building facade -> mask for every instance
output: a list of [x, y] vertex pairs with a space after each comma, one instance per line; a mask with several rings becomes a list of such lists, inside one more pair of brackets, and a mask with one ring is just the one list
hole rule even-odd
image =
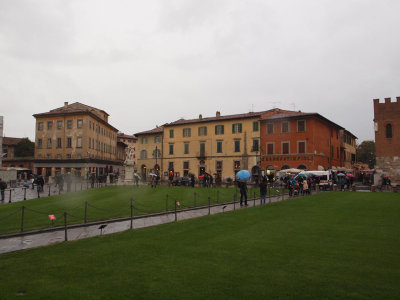
[[350, 132], [346, 130], [341, 130], [341, 158], [343, 163], [342, 164], [345, 169], [354, 169], [354, 165], [356, 162], [356, 141], [357, 137]]
[[[17, 157], [15, 154], [15, 149], [19, 141], [21, 141], [21, 138], [7, 137], [3, 137], [3, 163], [2, 161], [3, 168], [18, 168], [18, 170], [25, 171], [33, 171], [33, 157]], [[25, 173], [29, 173], [31, 172], [27, 172]]]
[[117, 161], [117, 136], [118, 130], [108, 123], [108, 114], [104, 111], [78, 102], [71, 104], [65, 101], [64, 106], [44, 113], [35, 114], [36, 123], [35, 144], [35, 154], [34, 173], [39, 175], [54, 176], [58, 173], [65, 173], [70, 172], [80, 176], [86, 177], [92, 173], [100, 176], [110, 172], [118, 172], [122, 164]]
[[[290, 111], [283, 111], [279, 109], [275, 109], [261, 116], [261, 137], [262, 169], [276, 171], [291, 168], [316, 170], [320, 170], [340, 167], [344, 166], [341, 147], [341, 132], [344, 128], [336, 124], [317, 113], [309, 113]], [[355, 153], [355, 149], [350, 151]]]
[[136, 158], [137, 162], [135, 172], [139, 173], [142, 179], [143, 180], [147, 180], [152, 173], [157, 174], [161, 176], [163, 173], [163, 144], [164, 132], [163, 127], [157, 127], [151, 130], [137, 133], [134, 135], [137, 137], [136, 146]]
[[[389, 98], [385, 98], [382, 104], [379, 99], [373, 99], [374, 111], [375, 146], [376, 148], [376, 165], [375, 167], [377, 176], [386, 175], [391, 176], [393, 182], [400, 183], [400, 97], [398, 97], [393, 101]], [[376, 179], [375, 182], [379, 182]]]

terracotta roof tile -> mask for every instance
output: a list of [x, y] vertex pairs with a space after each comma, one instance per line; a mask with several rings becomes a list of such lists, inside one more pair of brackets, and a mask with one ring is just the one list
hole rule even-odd
[[163, 127], [160, 126], [150, 130], [141, 132], [135, 134], [136, 136], [140, 135], [155, 134], [159, 133], [163, 133]]

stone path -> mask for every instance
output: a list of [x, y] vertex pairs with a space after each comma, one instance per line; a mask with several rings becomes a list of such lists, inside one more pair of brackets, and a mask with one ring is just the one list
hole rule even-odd
[[[59, 229], [49, 232], [30, 234], [14, 237], [4, 238], [0, 238], [0, 253], [10, 252], [48, 245], [65, 241], [65, 229]], [[125, 219], [124, 221], [97, 223], [93, 225], [81, 226], [72, 226], [67, 229], [67, 240], [69, 241], [98, 236], [102, 234], [110, 234], [129, 230], [131, 221]], [[165, 214], [135, 217], [133, 221], [133, 229], [158, 225], [175, 221], [175, 215], [173, 211]], [[177, 211], [177, 220], [189, 219], [208, 215], [209, 211], [208, 207], [193, 209], [181, 211]], [[241, 209], [238, 202], [226, 204], [221, 204], [210, 207], [210, 214], [214, 214], [226, 212], [236, 209]], [[283, 201], [282, 196], [271, 197], [271, 202]], [[249, 207], [253, 207], [254, 203], [251, 199], [249, 202]], [[261, 205], [259, 199], [255, 201], [257, 206]], [[103, 229], [98, 229], [102, 224], [107, 226]], [[288, 195], [284, 195], [284, 199], [288, 199]], [[268, 205], [268, 197], [267, 199], [267, 207]]]

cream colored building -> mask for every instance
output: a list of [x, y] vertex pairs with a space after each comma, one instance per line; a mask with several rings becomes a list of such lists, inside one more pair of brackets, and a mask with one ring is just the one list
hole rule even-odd
[[355, 136], [350, 132], [346, 130], [341, 130], [340, 135], [341, 133], [341, 147], [343, 164], [344, 168], [349, 169], [353, 169], [353, 166], [356, 162], [356, 141], [357, 137]]
[[248, 170], [255, 174], [259, 174], [260, 170], [260, 125], [259, 120], [263, 112], [241, 114], [222, 116], [220, 112], [216, 112], [216, 116], [204, 118], [200, 115], [198, 119], [186, 120], [183, 119], [170, 123], [164, 125], [163, 155], [162, 165], [163, 175], [163, 179], [170, 179], [187, 175], [193, 173], [196, 177], [205, 173], [211, 174], [215, 178], [216, 182], [222, 181], [228, 178], [234, 179], [236, 173], [240, 170]]
[[118, 172], [121, 167], [121, 163], [117, 161], [117, 136], [118, 130], [108, 123], [108, 115], [105, 111], [77, 102], [69, 105], [66, 101], [62, 107], [43, 113], [35, 114], [36, 121], [34, 173], [49, 176], [53, 176], [57, 173], [62, 173], [70, 172], [77, 175], [86, 176], [91, 173], [95, 173], [98, 177], [108, 172]]
[[150, 173], [158, 174], [161, 176], [163, 171], [162, 167], [163, 155], [163, 127], [157, 127], [152, 130], [141, 132], [135, 134], [137, 138], [136, 145], [136, 170], [141, 176], [142, 180], [146, 180], [149, 179]]

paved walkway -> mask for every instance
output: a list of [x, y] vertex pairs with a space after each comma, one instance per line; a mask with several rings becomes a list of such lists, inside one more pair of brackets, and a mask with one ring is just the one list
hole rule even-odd
[[[77, 240], [101, 235], [102, 234], [110, 234], [131, 229], [130, 228], [131, 221], [125, 219], [124, 221], [110, 222], [106, 223], [96, 222], [97, 224], [78, 227], [71, 225], [67, 230], [67, 235], [64, 229], [59, 229], [49, 232], [30, 234], [16, 237], [4, 238], [0, 238], [0, 253], [10, 252], [48, 245], [64, 241], [66, 236], [68, 241]], [[149, 216], [138, 216], [133, 219], [133, 229], [158, 225], [175, 221], [175, 215], [173, 211], [167, 214], [161, 214]], [[208, 207], [193, 209], [181, 211], [177, 211], [177, 220], [191, 219], [208, 215], [209, 211]], [[210, 207], [210, 214], [214, 214], [226, 212], [241, 208], [237, 202], [235, 204], [231, 203], [227, 204], [221, 204]], [[248, 204], [250, 208], [255, 205], [260, 205], [260, 200], [249, 200]], [[282, 196], [271, 197], [271, 202], [283, 201]], [[103, 230], [99, 229], [101, 224], [107, 225]], [[284, 199], [288, 199], [288, 195], [284, 195]], [[267, 204], [268, 206], [268, 197]]]

